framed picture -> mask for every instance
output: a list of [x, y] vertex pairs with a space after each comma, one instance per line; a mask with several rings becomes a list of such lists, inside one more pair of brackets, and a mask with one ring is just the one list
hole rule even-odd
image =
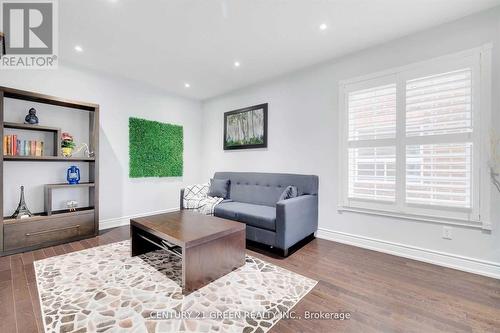
[[6, 54], [6, 50], [4, 34], [1, 31], [0, 34], [0, 58], [1, 56]]
[[224, 140], [223, 144], [224, 150], [246, 149], [255, 148], [267, 148], [267, 132], [268, 126], [267, 122], [268, 104], [266, 103], [224, 113]]

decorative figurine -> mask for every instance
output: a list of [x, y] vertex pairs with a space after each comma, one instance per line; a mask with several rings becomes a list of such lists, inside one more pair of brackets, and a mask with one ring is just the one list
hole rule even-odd
[[67, 206], [70, 212], [74, 212], [78, 206], [78, 201], [74, 200], [70, 200], [66, 202], [66, 206]]
[[73, 136], [66, 132], [63, 132], [61, 136], [61, 150], [64, 157], [71, 157], [73, 152], [73, 150], [75, 147]]
[[67, 180], [69, 184], [79, 184], [80, 178], [80, 171], [78, 167], [74, 166], [70, 166], [67, 171]]
[[36, 125], [39, 123], [38, 117], [36, 115], [36, 109], [34, 108], [30, 108], [25, 118], [25, 124]]
[[11, 218], [16, 219], [20, 219], [27, 218], [33, 216], [33, 215], [27, 207], [26, 202], [25, 204], [24, 190], [24, 186], [21, 186], [21, 191], [20, 200], [17, 208], [13, 215], [12, 214]]
[[90, 158], [95, 156], [95, 153], [91, 151], [90, 150], [90, 149], [86, 143], [82, 143], [80, 147], [78, 147], [74, 153], [76, 154], [80, 152], [83, 149], [85, 149], [85, 155]]

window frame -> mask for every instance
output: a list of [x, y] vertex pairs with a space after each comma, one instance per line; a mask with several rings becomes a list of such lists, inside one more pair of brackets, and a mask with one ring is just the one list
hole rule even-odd
[[[486, 166], [489, 158], [489, 122], [491, 118], [491, 44], [486, 44], [480, 47], [392, 69], [339, 82], [339, 186], [338, 211], [350, 211], [432, 222], [470, 226], [491, 230], [490, 215], [490, 185]], [[471, 209], [406, 203], [406, 146], [414, 144], [460, 143], [458, 142], [471, 142], [473, 146], [472, 152]], [[472, 132], [449, 134], [437, 134], [422, 136], [406, 136], [406, 81], [429, 75], [434, 75], [464, 68], [469, 66], [472, 70]], [[395, 202], [386, 202], [349, 197], [349, 183], [348, 156], [349, 148], [366, 147], [365, 143], [379, 148], [379, 144], [394, 147], [396, 151], [396, 167]], [[394, 139], [348, 140], [349, 130], [348, 100], [350, 92], [379, 86], [396, 83], [396, 133]]]

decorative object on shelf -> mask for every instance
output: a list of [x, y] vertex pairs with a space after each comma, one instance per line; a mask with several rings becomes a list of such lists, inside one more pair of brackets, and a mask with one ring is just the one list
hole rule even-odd
[[20, 219], [32, 217], [33, 215], [27, 207], [25, 200], [24, 193], [24, 185], [19, 188], [21, 189], [20, 200], [17, 208], [13, 215], [12, 214], [11, 218], [16, 219]]
[[96, 154], [92, 151], [90, 151], [90, 149], [86, 143], [82, 143], [76, 150], [73, 154], [77, 154], [78, 153], [83, 149], [85, 149], [85, 156], [89, 158], [96, 156], [94, 155]]
[[25, 124], [36, 125], [38, 125], [39, 121], [38, 117], [36, 115], [36, 109], [34, 108], [30, 108], [25, 118]]
[[267, 122], [268, 104], [266, 103], [224, 113], [224, 150], [244, 149], [255, 148], [267, 148]]
[[74, 200], [70, 200], [66, 202], [66, 206], [67, 206], [70, 212], [74, 212], [78, 206], [78, 201]]
[[179, 177], [183, 175], [183, 127], [178, 125], [169, 124], [130, 117], [129, 120], [129, 173], [130, 178], [151, 177]]
[[75, 146], [74, 140], [72, 135], [66, 132], [63, 132], [61, 138], [61, 150], [64, 157], [71, 157], [74, 149], [76, 145]]
[[78, 167], [74, 166], [70, 166], [67, 171], [67, 180], [69, 184], [79, 184], [80, 178], [80, 171]]

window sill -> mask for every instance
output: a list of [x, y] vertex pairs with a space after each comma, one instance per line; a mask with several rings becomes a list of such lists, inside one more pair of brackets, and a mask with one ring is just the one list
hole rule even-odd
[[398, 218], [408, 220], [441, 224], [458, 226], [486, 230], [492, 230], [492, 227], [490, 223], [481, 222], [473, 221], [467, 221], [455, 219], [449, 219], [437, 217], [425, 216], [391, 212], [351, 207], [343, 206], [339, 206], [337, 210], [340, 213], [345, 212], [349, 212], [388, 217], [394, 218]]

